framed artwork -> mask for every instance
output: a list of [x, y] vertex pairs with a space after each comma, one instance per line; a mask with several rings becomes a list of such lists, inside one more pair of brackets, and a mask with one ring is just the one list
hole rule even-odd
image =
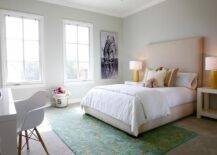
[[114, 79], [118, 77], [118, 34], [115, 32], [101, 31], [100, 37], [101, 36], [100, 40], [101, 46], [101, 78], [104, 79]]

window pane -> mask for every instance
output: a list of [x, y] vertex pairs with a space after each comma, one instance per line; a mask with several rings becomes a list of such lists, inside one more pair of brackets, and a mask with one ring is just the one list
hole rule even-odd
[[21, 18], [6, 16], [5, 21], [6, 19], [6, 38], [17, 39], [22, 39], [22, 18]]
[[23, 71], [23, 62], [15, 61], [17, 62], [9, 62], [11, 61], [7, 62], [7, 66], [8, 72], [7, 82], [19, 82], [23, 81], [24, 77], [23, 79], [24, 76]]
[[79, 79], [83, 80], [87, 80], [88, 78], [89, 67], [89, 63], [79, 63]]
[[40, 73], [39, 69], [40, 67], [39, 62], [36, 62], [28, 61], [26, 62], [25, 63], [25, 80], [28, 81], [36, 81], [40, 80]]
[[7, 82], [17, 82], [15, 83], [24, 82], [28, 82], [41, 80], [40, 73], [39, 52], [39, 20], [31, 19], [20, 17], [21, 18], [17, 17], [6, 16], [5, 18], [6, 30], [6, 38], [7, 70]]
[[78, 47], [78, 55], [79, 61], [89, 61], [89, 46], [87, 45], [83, 45], [79, 44]]
[[66, 78], [69, 79], [77, 79], [77, 63], [76, 63], [72, 61], [67, 61], [66, 66]]
[[87, 44], [89, 44], [89, 28], [88, 27], [84, 27], [78, 26], [78, 43]]
[[72, 61], [77, 61], [77, 44], [66, 44], [66, 59]]
[[39, 61], [39, 45], [38, 41], [24, 41], [24, 51], [25, 61]]
[[77, 26], [73, 25], [65, 25], [65, 35], [66, 39], [65, 37], [66, 41], [66, 42], [71, 43], [77, 43]]
[[11, 40], [9, 39], [5, 42], [7, 42], [6, 44], [7, 56], [7, 60], [10, 61], [23, 61], [23, 45], [21, 40]]
[[39, 24], [38, 20], [32, 19], [24, 19], [23, 23], [24, 25], [24, 39], [27, 40], [38, 40], [39, 33], [38, 28], [39, 28]]

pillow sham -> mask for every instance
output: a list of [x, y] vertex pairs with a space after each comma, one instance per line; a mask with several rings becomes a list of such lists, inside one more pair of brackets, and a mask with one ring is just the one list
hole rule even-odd
[[196, 89], [197, 87], [197, 74], [195, 73], [178, 73], [176, 79], [175, 86], [178, 87], [186, 87], [192, 89]]
[[143, 79], [144, 84], [147, 80], [147, 76], [149, 72], [149, 71], [153, 71], [154, 70], [150, 68], [146, 68], [145, 71]]

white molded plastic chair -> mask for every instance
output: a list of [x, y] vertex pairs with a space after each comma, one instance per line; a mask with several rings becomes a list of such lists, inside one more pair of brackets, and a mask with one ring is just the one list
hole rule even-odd
[[2, 147], [1, 149], [2, 143], [0, 138], [0, 155], [2, 155]]
[[[36, 93], [31, 97], [30, 98], [25, 100], [15, 101], [15, 104], [17, 112], [17, 132], [19, 136], [18, 149], [18, 154], [21, 155], [21, 151], [23, 147], [22, 144], [22, 136], [24, 136], [26, 138], [26, 142], [24, 145], [26, 144], [27, 146], [27, 150], [29, 150], [29, 139], [37, 140], [40, 141], [43, 147], [47, 154], [48, 154], [47, 148], [46, 147], [36, 127], [41, 124], [44, 118], [44, 109], [46, 104], [47, 98], [47, 92], [45, 91], [40, 91]], [[23, 131], [25, 131], [25, 135], [21, 135]], [[38, 139], [36, 139], [32, 138], [33, 136]]]

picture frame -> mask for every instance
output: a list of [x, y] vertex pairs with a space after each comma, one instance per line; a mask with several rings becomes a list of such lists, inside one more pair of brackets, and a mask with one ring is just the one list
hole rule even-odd
[[101, 57], [101, 78], [104, 79], [116, 79], [118, 76], [118, 34], [117, 32], [105, 31], [101, 31], [100, 35]]

